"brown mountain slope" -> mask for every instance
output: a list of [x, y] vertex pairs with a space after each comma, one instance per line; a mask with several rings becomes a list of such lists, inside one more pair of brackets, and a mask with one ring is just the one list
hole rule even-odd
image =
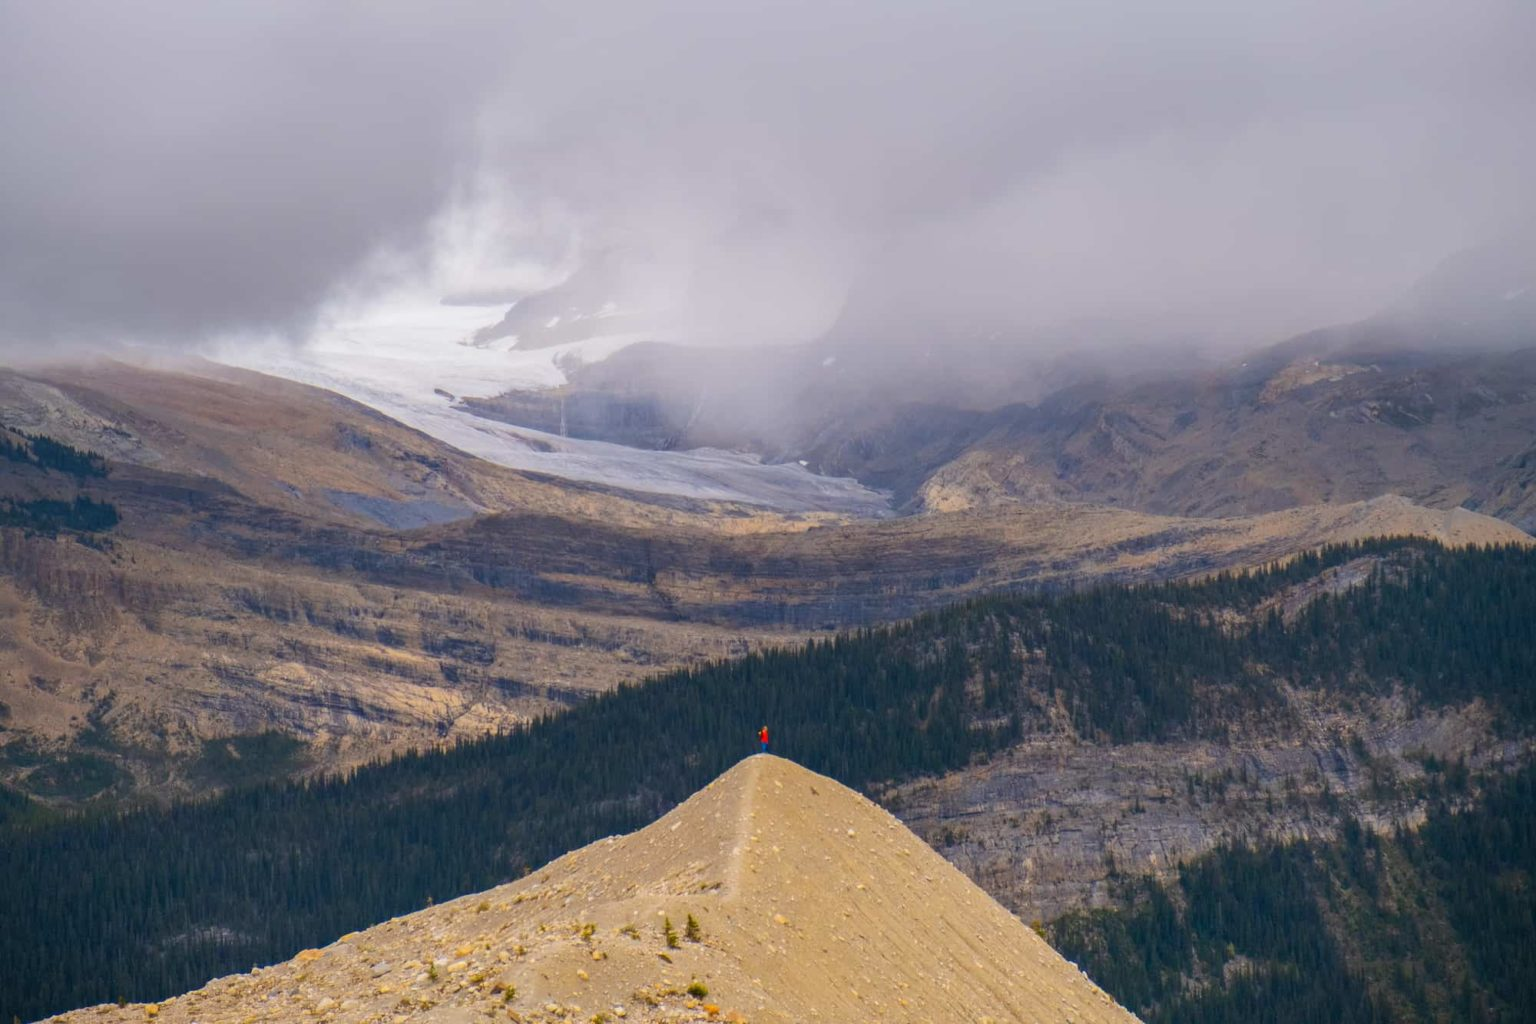
[[[418, 586], [362, 582], [309, 567], [247, 561], [199, 550], [181, 551], [123, 536], [96, 546], [0, 529], [0, 639], [9, 654], [0, 665], [0, 776], [46, 798], [70, 801], [130, 791], [162, 793], [214, 788], [248, 776], [222, 742], [274, 731], [302, 742], [282, 772], [354, 763], [403, 748], [481, 735], [663, 669], [731, 656], [796, 637], [694, 623], [560, 609], [492, 593], [464, 594]], [[90, 782], [63, 784], [33, 770], [38, 760], [85, 754], [98, 766]]]
[[[805, 638], [810, 631], [893, 619], [994, 589], [1178, 576], [1272, 560], [1311, 546], [1361, 536], [1411, 532], [1456, 543], [1526, 540], [1510, 526], [1473, 514], [1432, 512], [1395, 499], [1231, 519], [1170, 518], [1102, 507], [1004, 503], [996, 507], [878, 521], [783, 515], [735, 506], [671, 505], [515, 473], [467, 456], [327, 392], [235, 371], [98, 366], [0, 376], [0, 422], [108, 453], [111, 475], [82, 481], [26, 464], [0, 463], [0, 498], [68, 498], [80, 491], [116, 505], [123, 522], [106, 534], [49, 536], [0, 527], [0, 640], [13, 655], [0, 663], [0, 779], [56, 802], [213, 789], [256, 772], [251, 748], [268, 751], [262, 771], [278, 774], [350, 764], [405, 747], [479, 735], [658, 672]], [[423, 502], [479, 515], [412, 530], [387, 526]]]
[[604, 840], [567, 855], [519, 882], [387, 922], [275, 967], [227, 978], [159, 1006], [100, 1007], [63, 1015], [55, 1021], [284, 1021], [318, 1016], [335, 1021], [613, 1020], [668, 1021], [734, 1020], [779, 1024], [825, 1021], [1131, 1022], [1134, 1018], [888, 813], [842, 785], [773, 756], [748, 758], [656, 823], [632, 835]]
[[[758, 529], [802, 530], [821, 520], [733, 506], [655, 502], [519, 473], [476, 459], [329, 392], [207, 364], [150, 367], [102, 362], [0, 373], [0, 425], [51, 437], [108, 456], [111, 474], [86, 480], [12, 461], [0, 461], [0, 500], [69, 499], [80, 493], [114, 504], [122, 523], [105, 534], [52, 536], [0, 526], [0, 642], [12, 655], [0, 662], [0, 777], [50, 800], [216, 788], [253, 770], [240, 753], [249, 738], [272, 731], [301, 742], [269, 769], [281, 773], [353, 763], [402, 748], [483, 734], [652, 673], [797, 639], [797, 634], [686, 622], [653, 606], [635, 610], [582, 602], [580, 590], [540, 574], [500, 588], [475, 583], [477, 552], [450, 566], [420, 546], [403, 527], [494, 511], [563, 524], [597, 523], [652, 533], [694, 524], [721, 536]], [[588, 551], [598, 572], [629, 572]]]
[[1164, 381], [1127, 388], [1070, 390], [1017, 415], [986, 433], [961, 455], [934, 470], [918, 490], [925, 507], [957, 507], [1000, 499], [1092, 501], [1161, 514], [1206, 516], [1252, 514], [1309, 504], [1352, 502], [1395, 492], [1435, 509], [1467, 506], [1529, 529], [1536, 524], [1536, 472], [1531, 465], [1531, 439], [1536, 436], [1536, 349], [1466, 356], [1287, 350], [1259, 356], [1240, 367], [1192, 380]]
[[514, 515], [490, 516], [420, 532], [417, 554], [451, 566], [475, 560], [477, 579], [508, 587], [532, 587], [538, 579], [571, 587], [589, 607], [624, 608], [636, 614], [670, 614], [696, 621], [821, 628], [898, 618], [989, 591], [1030, 586], [1074, 586], [1098, 580], [1134, 581], [1192, 575], [1237, 566], [1256, 565], [1316, 546], [1371, 536], [1417, 535], [1452, 543], [1531, 543], [1531, 537], [1507, 523], [1464, 510], [1435, 511], [1389, 495], [1369, 502], [1294, 508], [1258, 516], [1215, 518], [1158, 516], [1095, 505], [1011, 504], [879, 521], [858, 521], [796, 532], [770, 531], [727, 537], [696, 529], [656, 532], [588, 524], [562, 524]]
[[108, 457], [117, 468], [116, 479], [137, 483], [141, 490], [196, 480], [213, 495], [234, 494], [254, 505], [310, 519], [396, 530], [461, 519], [483, 512], [512, 510], [594, 518], [637, 525], [658, 525], [701, 517], [747, 529], [759, 517], [778, 529], [822, 517], [780, 516], [754, 508], [636, 496], [522, 473], [480, 460], [333, 392], [199, 360], [148, 366], [101, 360], [0, 372], [0, 424], [50, 436]]

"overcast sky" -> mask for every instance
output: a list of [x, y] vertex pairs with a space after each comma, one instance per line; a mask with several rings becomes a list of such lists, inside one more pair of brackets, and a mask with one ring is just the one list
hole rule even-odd
[[893, 0], [481, 3], [0, 1], [0, 337], [28, 346], [120, 338], [182, 343], [240, 331], [301, 334], [324, 302], [414, 280], [444, 292], [527, 288], [554, 280], [599, 253], [617, 254], [698, 336], [719, 341], [809, 337], [833, 322], [852, 290], [856, 329], [874, 340], [917, 339], [950, 331], [1031, 331], [1098, 319], [1256, 342], [1378, 309], [1442, 256], [1531, 216], [1536, 160], [1536, 4], [1528, 0], [1082, 0], [915, 3]]

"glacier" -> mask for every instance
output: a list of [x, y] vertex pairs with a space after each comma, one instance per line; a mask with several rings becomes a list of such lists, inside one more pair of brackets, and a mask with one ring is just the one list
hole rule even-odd
[[738, 502], [790, 513], [823, 512], [869, 517], [891, 514], [890, 496], [847, 478], [821, 476], [796, 463], [765, 464], [755, 454], [721, 450], [655, 451], [592, 440], [574, 439], [486, 419], [460, 406], [462, 397], [488, 398], [512, 390], [548, 389], [566, 384], [568, 367], [599, 361], [635, 342], [658, 339], [657, 334], [611, 334], [539, 349], [519, 350], [515, 337], [481, 345], [472, 341], [477, 330], [500, 319], [506, 305], [446, 305], [427, 295], [394, 300], [324, 323], [307, 342], [225, 343], [207, 352], [214, 361], [322, 388], [344, 396], [470, 454], [521, 471], [650, 494], [701, 500]]

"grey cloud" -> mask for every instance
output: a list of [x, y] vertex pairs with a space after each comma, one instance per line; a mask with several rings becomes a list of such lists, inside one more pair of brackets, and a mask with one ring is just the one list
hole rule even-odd
[[492, 40], [464, 26], [438, 24], [437, 6], [287, 2], [209, 4], [85, 2], [35, 4], [20, 0], [0, 5], [0, 177], [0, 311], [6, 337], [21, 342], [127, 337], [180, 339], [233, 325], [290, 325], [302, 321], [339, 275], [374, 246], [411, 237], [439, 203], [467, 139], [476, 96], [492, 72]]
[[[10, 338], [80, 334], [189, 337], [231, 328], [300, 325], [338, 284], [366, 277], [380, 248], [460, 270], [433, 218], [455, 200], [495, 227], [485, 261], [624, 253], [692, 334], [715, 341], [808, 336], [832, 324], [879, 342], [981, 332], [1035, 337], [1059, 325], [1099, 317], [1248, 343], [1377, 309], [1438, 259], [1529, 214], [1536, 124], [1536, 7], [1523, 0], [1323, 0], [919, 3], [881, 0], [573, 3], [537, 4], [0, 5], [0, 129], [7, 140], [0, 211], [0, 316]], [[466, 181], [496, 203], [467, 202]], [[483, 266], [464, 289], [497, 279]]]

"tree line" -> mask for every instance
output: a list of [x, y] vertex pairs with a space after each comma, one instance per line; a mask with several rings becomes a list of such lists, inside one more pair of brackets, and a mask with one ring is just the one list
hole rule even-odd
[[1171, 884], [1141, 879], [1120, 882], [1119, 908], [1072, 912], [1052, 922], [1047, 933], [1055, 946], [1150, 1024], [1256, 1024], [1324, 1020], [1348, 1024], [1463, 1022], [1487, 1024], [1536, 1020], [1536, 767], [1528, 766], [1496, 782], [1469, 808], [1442, 793], [1421, 829], [1380, 836], [1348, 823], [1337, 841], [1222, 848], [1184, 866]]
[[[1423, 702], [1487, 701], [1511, 732], [1529, 731], [1533, 719], [1525, 684], [1536, 672], [1536, 554], [1513, 547], [1453, 551], [1417, 541], [1376, 541], [1336, 547], [1259, 572], [1223, 574], [1201, 582], [980, 599], [913, 620], [682, 672], [618, 690], [507, 733], [372, 765], [336, 778], [250, 787], [205, 802], [115, 814], [84, 814], [46, 823], [14, 809], [0, 831], [0, 1015], [36, 1016], [102, 1000], [162, 998], [426, 904], [507, 881], [587, 841], [646, 825], [753, 750], [757, 726], [770, 723], [777, 752], [856, 788], [952, 771], [1068, 718], [1081, 737], [1103, 743], [1225, 736], [1231, 729], [1280, 728], [1276, 681], [1370, 693], [1405, 684]], [[1230, 871], [1190, 885], [1211, 890], [1210, 914], [1190, 909], [1190, 893], [1164, 893], [1164, 909], [1112, 941], [1182, 971], [1204, 946], [1179, 947], [1183, 933], [1260, 951], [1264, 959], [1293, 968], [1237, 976], [1231, 1006], [1339, 995], [1349, 978], [1323, 948], [1284, 946], [1288, 917], [1289, 899], [1253, 903], [1247, 932], [1230, 904], [1254, 900], [1255, 885], [1306, 886], [1306, 871], [1233, 851]], [[1364, 585], [1317, 600], [1293, 621], [1261, 609], [1283, 589], [1348, 561], [1370, 557], [1378, 564]], [[1118, 980], [1131, 999], [1162, 1005], [1155, 973]]]
[[53, 470], [80, 477], [105, 477], [109, 471], [106, 461], [96, 453], [75, 447], [45, 436], [7, 428], [0, 424], [0, 459], [32, 466], [47, 470]]

